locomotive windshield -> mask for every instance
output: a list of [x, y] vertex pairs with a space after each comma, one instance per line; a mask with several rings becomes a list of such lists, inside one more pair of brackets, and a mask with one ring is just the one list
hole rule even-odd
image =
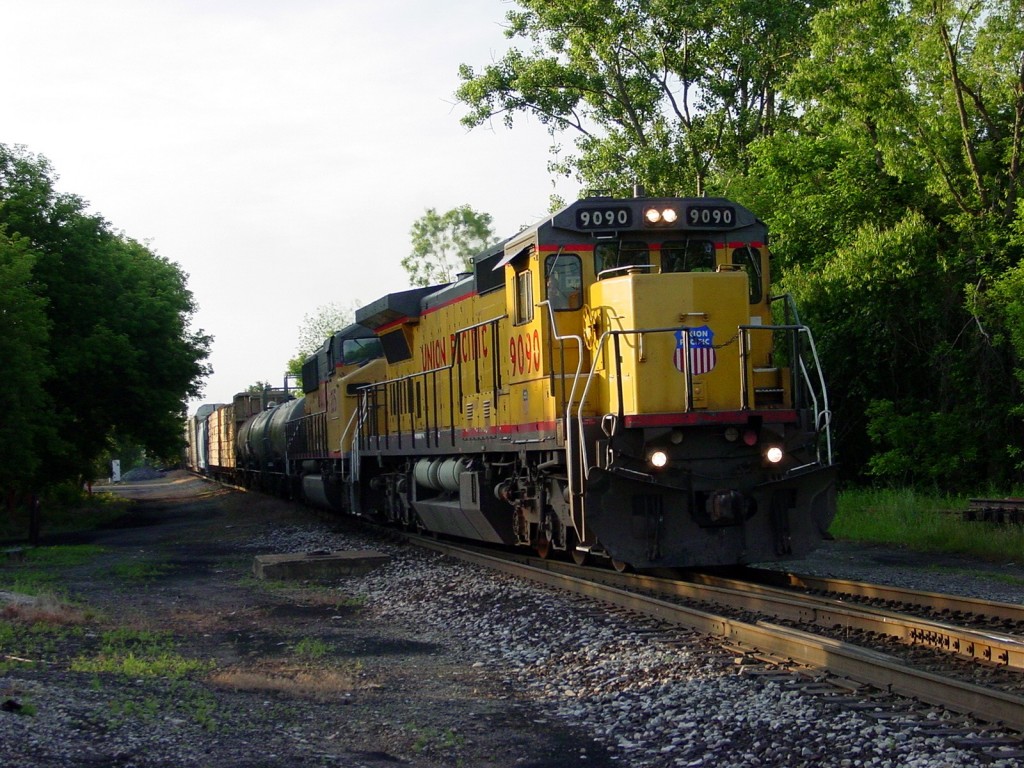
[[715, 253], [714, 244], [709, 240], [666, 241], [661, 248], [662, 272], [711, 272], [715, 270]]
[[347, 365], [366, 362], [383, 356], [383, 351], [381, 345], [380, 339], [375, 337], [370, 338], [350, 339], [346, 339], [343, 343], [343, 362]]
[[645, 265], [651, 263], [648, 244], [638, 241], [625, 241], [616, 240], [599, 242], [594, 249], [594, 264], [595, 274], [600, 274], [602, 271], [634, 265]]

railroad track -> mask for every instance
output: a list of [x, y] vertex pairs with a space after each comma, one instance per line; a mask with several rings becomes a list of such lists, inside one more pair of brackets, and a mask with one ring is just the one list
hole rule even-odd
[[[840, 686], [859, 689], [862, 685], [957, 712], [1019, 733], [1024, 732], [1024, 639], [933, 620], [867, 605], [851, 605], [835, 597], [803, 594], [750, 582], [702, 575], [692, 582], [593, 568], [579, 568], [566, 563], [494, 552], [421, 537], [410, 537], [420, 545], [503, 572], [582, 595], [670, 624], [689, 628], [720, 638], [740, 651], [770, 656], [781, 663], [789, 661], [827, 672]], [[970, 614], [985, 610], [985, 601], [970, 601]], [[889, 600], [902, 603], [910, 600], [892, 595]], [[860, 585], [861, 591], [870, 592], [873, 585]]]

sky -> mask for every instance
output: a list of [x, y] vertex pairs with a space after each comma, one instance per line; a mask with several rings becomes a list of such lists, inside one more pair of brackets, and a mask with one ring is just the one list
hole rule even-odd
[[492, 216], [496, 236], [504, 238], [545, 216], [552, 192], [573, 200], [579, 187], [548, 172], [551, 139], [539, 122], [519, 118], [511, 131], [501, 121], [469, 131], [458, 122], [466, 109], [454, 102], [460, 63], [479, 69], [501, 58], [509, 44], [502, 31], [510, 0], [32, 0], [0, 0], [0, 71], [5, 72], [0, 108], [0, 144], [24, 146], [49, 160], [59, 178], [57, 190], [78, 195], [113, 227], [182, 267], [198, 306], [192, 328], [212, 335], [211, 374], [200, 402], [224, 402], [256, 381], [282, 382], [287, 361], [296, 354], [302, 319], [326, 305], [357, 306], [410, 285], [400, 262], [411, 250], [409, 228], [430, 207], [442, 212], [465, 203]]

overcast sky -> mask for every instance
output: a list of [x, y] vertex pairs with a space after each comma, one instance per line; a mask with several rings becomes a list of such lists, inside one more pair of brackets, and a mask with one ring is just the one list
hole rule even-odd
[[114, 227], [183, 267], [200, 308], [194, 325], [215, 337], [204, 401], [224, 402], [256, 380], [281, 381], [287, 360], [295, 354], [302, 317], [327, 303], [363, 304], [409, 285], [399, 261], [410, 251], [409, 227], [431, 206], [442, 212], [464, 203], [493, 216], [497, 235], [503, 237], [544, 216], [552, 191], [572, 199], [578, 188], [548, 175], [549, 139], [541, 125], [520, 120], [511, 132], [501, 123], [467, 132], [458, 122], [464, 110], [453, 103], [460, 62], [479, 68], [501, 57], [508, 44], [502, 31], [508, 0], [0, 0], [0, 71], [5, 72], [0, 114], [0, 143], [19, 144], [49, 159], [59, 177], [58, 190], [79, 195]]

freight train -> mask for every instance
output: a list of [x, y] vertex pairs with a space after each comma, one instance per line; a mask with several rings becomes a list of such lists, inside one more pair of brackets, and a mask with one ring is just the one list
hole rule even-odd
[[767, 227], [747, 209], [725, 198], [584, 198], [472, 258], [472, 269], [448, 284], [392, 292], [357, 310], [354, 324], [332, 335], [303, 365], [300, 387], [238, 394], [230, 404], [204, 406], [187, 422], [188, 463], [194, 470], [338, 511], [464, 539], [531, 548], [543, 556], [607, 559], [618, 568], [738, 564], [800, 558], [825, 538], [835, 507], [835, 468], [828, 397], [810, 329], [800, 322], [791, 298], [771, 295]]

